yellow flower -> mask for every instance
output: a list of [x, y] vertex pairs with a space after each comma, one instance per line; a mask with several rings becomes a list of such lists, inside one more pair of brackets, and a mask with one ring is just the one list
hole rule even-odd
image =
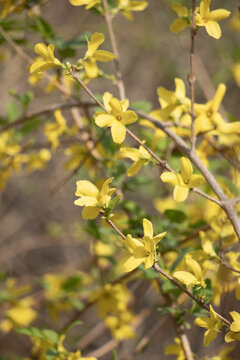
[[9, 332], [12, 328], [17, 327], [23, 327], [28, 326], [34, 321], [37, 316], [37, 312], [31, 308], [34, 304], [34, 302], [33, 298], [29, 297], [25, 297], [25, 298], [18, 300], [15, 305], [10, 308], [12, 309], [7, 310], [5, 314], [7, 318], [1, 322], [0, 327], [3, 332]]
[[194, 111], [196, 116], [194, 129], [195, 135], [196, 135], [201, 132], [206, 132], [214, 129], [215, 125], [216, 125], [220, 122], [223, 121], [222, 117], [218, 112], [221, 103], [226, 91], [226, 87], [225, 84], [221, 83], [222, 84], [219, 84], [215, 95], [214, 95], [213, 99], [209, 101], [205, 104], [194, 104]]
[[240, 315], [238, 312], [234, 311], [230, 312], [231, 317], [232, 315], [233, 321], [230, 326], [230, 332], [227, 333], [225, 337], [225, 341], [228, 342], [230, 342], [236, 340], [240, 340]]
[[134, 317], [130, 311], [126, 310], [127, 311], [121, 311], [121, 312], [114, 315], [107, 316], [104, 321], [105, 323], [110, 329], [114, 338], [119, 341], [121, 341], [125, 339], [133, 339], [136, 335], [134, 331], [134, 330], [130, 324], [134, 319]]
[[97, 50], [99, 46], [103, 43], [105, 38], [103, 34], [99, 33], [93, 33], [89, 41], [86, 37], [86, 39], [88, 44], [88, 49], [84, 57], [80, 62], [83, 66], [86, 72], [87, 78], [92, 79], [97, 77], [98, 76], [98, 72], [97, 61], [103, 62], [107, 62], [113, 60], [116, 56], [110, 52], [102, 50]]
[[127, 175], [129, 176], [133, 176], [137, 174], [143, 166], [148, 164], [151, 159], [151, 156], [147, 150], [142, 146], [140, 146], [139, 149], [133, 148], [121, 147], [120, 151], [123, 157], [125, 157], [129, 158], [134, 161], [133, 165], [127, 170]]
[[173, 21], [173, 22], [170, 27], [170, 30], [175, 33], [177, 33], [185, 29], [186, 27], [191, 25], [191, 11], [190, 11], [185, 7], [178, 3], [172, 3], [171, 5], [171, 9], [176, 12], [179, 18]]
[[195, 18], [195, 22], [197, 26], [203, 26], [205, 27], [208, 34], [218, 40], [221, 36], [221, 29], [218, 23], [218, 21], [225, 19], [230, 16], [230, 11], [223, 9], [219, 9], [212, 11], [211, 12], [209, 8], [210, 6], [211, 0], [202, 0], [200, 4], [200, 14], [197, 14]]
[[[175, 91], [170, 91], [162, 87], [158, 87], [157, 91], [159, 98], [159, 102], [161, 106], [161, 110], [154, 111], [149, 114], [164, 121], [171, 120], [178, 122], [181, 117], [183, 112], [188, 113], [190, 106], [190, 100], [186, 96], [185, 83], [179, 78], [174, 78], [175, 86]], [[186, 115], [189, 116], [189, 114]]]
[[203, 175], [193, 174], [193, 170], [192, 165], [189, 159], [182, 157], [180, 160], [181, 167], [181, 171], [180, 173], [168, 172], [164, 172], [160, 177], [162, 181], [170, 184], [174, 186], [175, 186], [173, 195], [175, 200], [179, 202], [185, 201], [187, 197], [189, 192], [189, 189], [200, 185], [204, 180]]
[[95, 120], [96, 124], [100, 127], [104, 127], [106, 126], [111, 127], [111, 132], [114, 142], [120, 144], [125, 140], [126, 134], [126, 126], [133, 123], [137, 121], [137, 116], [135, 112], [131, 110], [127, 110], [129, 103], [127, 99], [123, 101], [119, 101], [118, 99], [113, 97], [110, 93], [106, 92], [103, 96], [104, 105], [106, 109], [110, 113], [104, 112], [97, 112], [95, 115]]
[[206, 286], [204, 279], [203, 272], [198, 262], [193, 259], [189, 257], [184, 258], [184, 263], [186, 271], [177, 271], [173, 273], [173, 276], [181, 282], [185, 284], [186, 286], [190, 286], [191, 287], [195, 285], [199, 285], [198, 289], [199, 288], [201, 287], [205, 288]]
[[87, 10], [95, 6], [96, 5], [101, 3], [101, 0], [69, 0], [71, 4], [75, 6], [79, 6], [86, 5], [85, 9], [87, 9]]
[[118, 284], [112, 285], [107, 283], [102, 290], [97, 290], [93, 291], [90, 297], [90, 301], [95, 301], [97, 302], [99, 317], [104, 318], [108, 314], [122, 312], [127, 310], [128, 303], [132, 297], [131, 293], [124, 284]]
[[117, 7], [128, 20], [133, 20], [133, 17], [131, 13], [133, 11], [143, 11], [148, 5], [147, 1], [143, 1], [127, 0], [117, 0]]
[[54, 149], [55, 150], [59, 145], [59, 136], [63, 133], [66, 128], [66, 121], [61, 112], [58, 108], [57, 110], [54, 111], [54, 114], [56, 121], [55, 123], [51, 123], [46, 125], [45, 124], [44, 133], [48, 140], [51, 144], [53, 150]]
[[27, 171], [30, 172], [42, 169], [45, 165], [51, 158], [51, 152], [47, 149], [42, 149], [37, 153], [33, 153], [29, 155], [27, 167]]
[[216, 338], [220, 328], [222, 327], [222, 325], [217, 316], [211, 305], [210, 306], [210, 318], [208, 317], [196, 318], [194, 322], [195, 325], [202, 327], [207, 329], [207, 330], [204, 335], [204, 346], [206, 347]]
[[127, 272], [131, 271], [136, 268], [141, 264], [144, 263], [145, 269], [152, 267], [154, 263], [156, 255], [156, 244], [166, 235], [166, 231], [153, 237], [153, 228], [152, 223], [148, 220], [144, 218], [143, 221], [143, 226], [144, 234], [143, 239], [134, 238], [129, 234], [125, 237], [124, 243], [130, 254], [125, 257], [122, 264], [123, 269]]
[[185, 355], [181, 345], [181, 342], [179, 338], [175, 338], [174, 340], [176, 344], [166, 346], [164, 350], [165, 355], [176, 355], [178, 356], [176, 360], [185, 360]]
[[54, 55], [55, 45], [51, 44], [47, 46], [43, 43], [37, 43], [34, 48], [34, 51], [41, 57], [37, 57], [34, 61], [30, 68], [30, 73], [33, 74], [40, 74], [46, 70], [47, 70], [53, 67], [58, 67], [62, 65], [61, 63]]
[[93, 357], [82, 357], [81, 355], [81, 351], [79, 350], [74, 353], [69, 353], [67, 356], [66, 360], [97, 360], [97, 358]]
[[82, 217], [87, 220], [88, 219], [95, 219], [99, 215], [100, 211], [104, 209], [108, 204], [111, 198], [111, 196], [115, 190], [115, 188], [109, 188], [109, 184], [112, 182], [113, 178], [109, 178], [111, 179], [106, 180], [102, 186], [101, 191], [93, 184], [87, 180], [83, 180], [77, 181], [77, 190], [75, 195], [80, 197], [79, 199], [75, 200], [74, 204], [78, 206], [84, 206], [82, 213]]

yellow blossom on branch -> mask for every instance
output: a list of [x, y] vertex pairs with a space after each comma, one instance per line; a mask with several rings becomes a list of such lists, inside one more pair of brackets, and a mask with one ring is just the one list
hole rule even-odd
[[216, 338], [219, 331], [222, 326], [222, 324], [218, 318], [217, 315], [213, 309], [211, 305], [210, 306], [210, 318], [208, 317], [195, 318], [194, 324], [201, 327], [206, 328], [207, 330], [204, 335], [204, 346], [206, 347]]
[[174, 340], [176, 344], [172, 344], [165, 347], [164, 351], [165, 355], [177, 355], [177, 359], [175, 360], [185, 360], [185, 355], [183, 349], [181, 345], [181, 341], [180, 338], [175, 338]]
[[173, 273], [173, 276], [181, 282], [185, 284], [187, 286], [191, 287], [198, 284], [198, 288], [205, 288], [206, 286], [204, 279], [204, 275], [202, 270], [198, 262], [190, 257], [186, 257], [184, 260], [184, 271], [177, 271]]
[[172, 25], [171, 23], [170, 29], [172, 32], [177, 33], [183, 30], [187, 27], [191, 25], [191, 11], [184, 7], [179, 3], [172, 3], [171, 5], [171, 9], [176, 12], [179, 18], [173, 21]]
[[112, 182], [113, 178], [110, 178], [104, 182], [100, 190], [93, 184], [90, 181], [84, 180], [77, 181], [77, 190], [75, 195], [80, 197], [79, 199], [75, 200], [74, 204], [78, 206], [84, 206], [82, 213], [82, 217], [86, 220], [89, 219], [95, 219], [99, 215], [100, 211], [105, 209], [109, 202], [111, 198], [111, 196], [115, 190], [115, 188], [109, 188], [109, 184]]
[[122, 147], [120, 151], [123, 157], [125, 157], [129, 158], [134, 161], [133, 165], [127, 170], [127, 175], [129, 176], [133, 176], [137, 174], [143, 166], [148, 164], [151, 159], [151, 156], [147, 150], [142, 146], [140, 146], [139, 149], [134, 148]]
[[55, 123], [51, 123], [46, 125], [45, 124], [44, 133], [48, 140], [51, 144], [53, 149], [55, 150], [59, 145], [59, 136], [63, 133], [66, 128], [66, 121], [61, 112], [58, 108], [57, 110], [54, 111], [54, 114], [56, 121]]
[[230, 312], [231, 317], [232, 315], [233, 320], [232, 324], [230, 326], [230, 332], [228, 332], [225, 336], [225, 341], [227, 342], [231, 342], [235, 340], [240, 340], [240, 315], [238, 312], [234, 311]]
[[123, 0], [117, 0], [117, 7], [122, 13], [125, 17], [125, 18], [129, 20], [133, 20], [132, 11], [143, 11], [148, 5], [147, 1]]
[[119, 144], [123, 142], [126, 136], [126, 126], [133, 123], [137, 121], [137, 116], [135, 112], [131, 110], [127, 110], [129, 106], [129, 101], [127, 100], [120, 101], [111, 94], [107, 92], [103, 96], [103, 100], [105, 108], [110, 113], [104, 112], [97, 112], [95, 115], [95, 123], [100, 127], [111, 127], [111, 132], [114, 142]]
[[114, 315], [110, 315], [106, 317], [104, 321], [105, 323], [110, 329], [114, 338], [119, 341], [121, 341], [125, 339], [131, 339], [135, 338], [136, 335], [132, 326], [131, 325], [132, 321], [134, 320], [134, 316], [133, 315], [130, 311], [126, 310], [125, 311], [121, 311], [121, 312]]
[[34, 61], [30, 68], [30, 73], [33, 74], [40, 74], [46, 70], [50, 69], [50, 68], [62, 66], [61, 62], [54, 56], [55, 45], [51, 44], [47, 46], [43, 43], [37, 43], [34, 48], [34, 51], [41, 57], [37, 57]]
[[166, 234], [166, 232], [161, 233], [153, 237], [153, 228], [152, 223], [148, 220], [144, 218], [143, 221], [143, 226], [144, 234], [143, 239], [134, 238], [129, 234], [125, 237], [124, 243], [129, 252], [129, 253], [124, 259], [122, 263], [123, 270], [127, 272], [131, 271], [136, 268], [143, 263], [146, 269], [147, 269], [153, 266], [156, 256], [156, 245]]
[[96, 5], [101, 3], [101, 0], [69, 0], [71, 4], [75, 6], [79, 6], [86, 5], [86, 7], [85, 7], [87, 10], [95, 6]]
[[190, 189], [194, 187], [199, 186], [204, 180], [203, 175], [193, 174], [193, 168], [191, 163], [189, 159], [182, 157], [180, 160], [181, 167], [181, 171], [180, 173], [168, 172], [164, 172], [160, 177], [162, 181], [170, 184], [174, 186], [175, 186], [173, 195], [175, 200], [176, 201], [180, 202], [185, 201], [187, 197]]
[[195, 24], [198, 26], [203, 26], [205, 27], [208, 34], [218, 40], [221, 36], [221, 29], [218, 23], [221, 20], [228, 18], [231, 12], [225, 9], [219, 9], [211, 11], [210, 10], [210, 6], [211, 0], [202, 0], [200, 4], [200, 13], [196, 15], [195, 20]]
[[89, 41], [86, 37], [86, 39], [88, 44], [88, 49], [83, 59], [78, 60], [83, 66], [86, 72], [87, 78], [92, 79], [97, 77], [98, 76], [98, 72], [97, 61], [104, 62], [108, 62], [114, 59], [115, 55], [110, 52], [102, 50], [98, 50], [98, 47], [103, 43], [105, 38], [103, 34], [99, 33], [93, 33]]

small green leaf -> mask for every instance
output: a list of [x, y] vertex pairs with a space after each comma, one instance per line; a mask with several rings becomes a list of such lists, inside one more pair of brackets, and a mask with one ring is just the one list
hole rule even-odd
[[36, 19], [36, 24], [38, 32], [44, 37], [42, 38], [49, 39], [53, 38], [55, 34], [52, 28], [49, 23], [40, 16], [37, 16]]
[[117, 360], [117, 355], [116, 350], [113, 350], [113, 360]]
[[7, 114], [8, 122], [13, 122], [18, 119], [19, 113], [19, 108], [18, 104], [17, 104], [14, 102], [10, 102], [7, 106]]
[[53, 349], [48, 348], [50, 349], [47, 349], [46, 354], [46, 360], [53, 360], [57, 358], [58, 358], [59, 354], [60, 355], [62, 354], [58, 351]]
[[140, 110], [146, 112], [147, 112], [151, 111], [153, 106], [151, 105], [153, 104], [147, 101], [137, 101], [132, 103], [131, 102], [131, 106], [133, 109]]
[[187, 217], [186, 216], [184, 212], [177, 210], [169, 209], [165, 211], [164, 214], [170, 221], [177, 223], [181, 223], [186, 220]]

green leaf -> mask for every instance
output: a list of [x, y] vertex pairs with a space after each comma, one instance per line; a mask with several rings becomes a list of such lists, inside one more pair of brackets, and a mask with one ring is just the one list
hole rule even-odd
[[73, 327], [78, 325], [82, 325], [84, 323], [80, 320], [77, 320], [73, 322], [65, 328], [63, 332], [61, 332], [61, 334], [65, 334]]
[[10, 102], [7, 106], [7, 114], [8, 122], [14, 122], [19, 116], [19, 108], [18, 104], [17, 104], [14, 102]]
[[113, 350], [113, 360], [117, 360], [117, 355], [116, 350]]
[[132, 103], [131, 102], [131, 106], [133, 109], [140, 110], [146, 112], [147, 112], [151, 111], [153, 106], [151, 105], [153, 104], [147, 101], [137, 101]]
[[34, 95], [32, 91], [29, 91], [25, 93], [21, 98], [21, 102], [24, 109], [24, 111], [26, 111], [29, 104], [30, 104], [34, 97]]
[[47, 349], [46, 354], [46, 360], [53, 360], [57, 358], [58, 358], [59, 354], [60, 355], [62, 354], [58, 351], [53, 349], [48, 348], [50, 349]]
[[178, 210], [169, 209], [165, 211], [164, 214], [171, 222], [180, 223], [181, 223], [186, 220], [187, 217], [186, 217], [185, 213], [179, 210]]
[[44, 329], [42, 330], [41, 330], [44, 337], [47, 341], [53, 344], [56, 344], [57, 343], [59, 339], [59, 335], [54, 331], [50, 329]]
[[31, 337], [35, 337], [46, 341], [54, 345], [58, 343], [59, 339], [59, 335], [54, 331], [50, 329], [39, 329], [35, 327], [31, 327], [27, 328], [17, 328], [16, 331], [22, 334], [24, 334]]
[[149, 280], [155, 279], [160, 277], [159, 276], [159, 275], [153, 268], [145, 269], [143, 265], [140, 265], [139, 268], [142, 272], [145, 278]]
[[42, 124], [43, 120], [42, 118], [35, 118], [31, 119], [25, 122], [21, 130], [22, 134], [25, 135], [26, 135], [35, 130], [39, 126]]
[[49, 23], [40, 16], [37, 16], [36, 19], [36, 24], [38, 32], [44, 37], [42, 38], [49, 39], [53, 38], [55, 34], [52, 28]]

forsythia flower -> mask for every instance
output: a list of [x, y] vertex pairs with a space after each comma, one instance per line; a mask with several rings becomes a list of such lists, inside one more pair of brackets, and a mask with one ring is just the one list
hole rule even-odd
[[225, 84], [221, 83], [222, 84], [219, 84], [215, 95], [214, 95], [213, 99], [209, 101], [205, 104], [196, 104], [194, 105], [194, 109], [196, 116], [194, 129], [195, 135], [196, 135], [201, 132], [206, 132], [211, 130], [215, 128], [213, 127], [223, 120], [221, 115], [219, 114], [218, 110], [219, 108], [226, 91], [226, 87]]
[[193, 170], [192, 165], [189, 159], [182, 157], [180, 160], [181, 167], [181, 171], [180, 173], [168, 172], [164, 172], [160, 177], [162, 181], [170, 184], [174, 186], [175, 186], [173, 195], [175, 200], [179, 202], [185, 201], [187, 197], [189, 192], [189, 189], [200, 185], [204, 180], [203, 175], [193, 174]]
[[133, 18], [131, 12], [134, 11], [143, 11], [148, 5], [147, 1], [143, 1], [127, 0], [117, 0], [117, 7], [128, 20], [133, 20]]
[[208, 34], [218, 40], [221, 36], [221, 29], [218, 23], [218, 21], [225, 19], [230, 16], [230, 11], [223, 9], [219, 9], [212, 11], [211, 12], [209, 8], [210, 6], [211, 0], [202, 0], [200, 4], [200, 14], [197, 14], [195, 18], [195, 22], [197, 26], [203, 26], [205, 27]]
[[27, 171], [30, 172], [42, 169], [45, 165], [45, 163], [49, 161], [51, 158], [51, 152], [47, 149], [42, 149], [37, 153], [33, 153], [29, 155], [29, 157], [27, 167]]
[[170, 30], [175, 33], [177, 33], [183, 30], [188, 26], [190, 26], [191, 22], [191, 12], [185, 7], [178, 3], [175, 3], [171, 4], [171, 9], [176, 12], [179, 18], [173, 21], [173, 22], [170, 27]]
[[119, 313], [115, 315], [111, 315], [106, 317], [104, 321], [105, 323], [110, 329], [114, 338], [119, 341], [121, 341], [125, 339], [133, 339], [136, 335], [131, 325], [130, 326], [131, 323], [134, 319], [134, 317], [130, 311], [126, 310], [127, 311], [122, 311]]
[[129, 102], [127, 99], [123, 101], [119, 101], [118, 99], [113, 97], [110, 93], [106, 92], [103, 96], [103, 100], [105, 108], [109, 112], [97, 112], [95, 115], [95, 121], [98, 126], [102, 127], [106, 126], [111, 127], [111, 132], [114, 142], [120, 144], [125, 140], [126, 134], [126, 126], [133, 123], [137, 121], [137, 116], [135, 112], [131, 110], [126, 110], [129, 106]]
[[133, 238], [129, 233], [124, 240], [125, 245], [128, 250], [130, 254], [125, 257], [122, 264], [124, 271], [129, 272], [136, 268], [141, 264], [144, 263], [145, 269], [147, 269], [153, 266], [156, 254], [156, 244], [166, 235], [166, 231], [153, 237], [153, 228], [152, 223], [148, 220], [144, 218], [143, 221], [143, 225], [144, 235], [143, 239], [137, 239]]
[[99, 214], [101, 210], [105, 208], [110, 200], [112, 195], [116, 188], [109, 188], [109, 184], [112, 182], [113, 178], [109, 178], [111, 179], [106, 180], [102, 186], [101, 191], [93, 184], [87, 180], [83, 180], [77, 181], [77, 190], [75, 194], [77, 196], [82, 197], [74, 201], [74, 204], [80, 206], [84, 206], [82, 213], [82, 217], [87, 220], [88, 219], [95, 219]]
[[202, 327], [207, 329], [207, 330], [204, 335], [204, 346], [206, 347], [216, 338], [220, 328], [222, 327], [222, 325], [217, 316], [211, 305], [210, 306], [210, 318], [208, 317], [196, 318], [194, 322], [195, 325]]
[[133, 165], [127, 170], [127, 175], [129, 176], [133, 176], [137, 174], [143, 166], [148, 164], [151, 159], [151, 156], [147, 150], [142, 146], [140, 146], [139, 149], [133, 148], [122, 147], [120, 150], [122, 156], [129, 158], [134, 161]]
[[36, 58], [30, 68], [30, 73], [33, 74], [40, 74], [44, 71], [49, 69], [53, 67], [58, 67], [62, 65], [61, 63], [54, 55], [55, 45], [51, 44], [47, 46], [43, 43], [37, 43], [34, 48], [34, 50], [37, 54], [41, 56], [41, 57]]
[[186, 286], [190, 286], [191, 287], [195, 285], [199, 285], [199, 288], [203, 287], [204, 289], [206, 286], [204, 279], [203, 272], [198, 262], [191, 258], [185, 258], [184, 262], [185, 262], [184, 266], [185, 264], [186, 271], [177, 271], [173, 273], [173, 276], [181, 282], [185, 284]]
[[234, 311], [230, 312], [231, 317], [232, 315], [233, 320], [232, 324], [230, 326], [230, 332], [227, 333], [225, 337], [225, 341], [228, 342], [230, 342], [236, 340], [240, 340], [240, 315], [238, 312]]
[[59, 145], [59, 136], [63, 133], [66, 128], [66, 121], [61, 112], [58, 108], [57, 110], [54, 111], [54, 114], [56, 121], [55, 123], [51, 123], [46, 125], [44, 129], [44, 133], [48, 140], [51, 144], [52, 145], [52, 149], [56, 149]]
[[101, 0], [69, 0], [71, 4], [75, 6], [79, 6], [86, 5], [86, 7], [85, 7], [87, 10], [93, 7], [97, 4], [100, 4], [101, 2]]
[[88, 49], [84, 57], [84, 59], [80, 60], [80, 61], [85, 69], [87, 77], [87, 78], [92, 79], [97, 77], [98, 75], [98, 68], [96, 62], [98, 61], [103, 62], [107, 62], [113, 60], [116, 56], [110, 52], [102, 50], [97, 50], [99, 46], [103, 43], [105, 38], [103, 34], [99, 33], [95, 33], [91, 36], [90, 40], [86, 39], [88, 43]]
[[176, 344], [166, 346], [164, 350], [165, 355], [176, 355], [178, 356], [176, 360], [185, 360], [185, 355], [183, 349], [181, 345], [181, 340], [179, 338], [175, 338], [174, 340]]

